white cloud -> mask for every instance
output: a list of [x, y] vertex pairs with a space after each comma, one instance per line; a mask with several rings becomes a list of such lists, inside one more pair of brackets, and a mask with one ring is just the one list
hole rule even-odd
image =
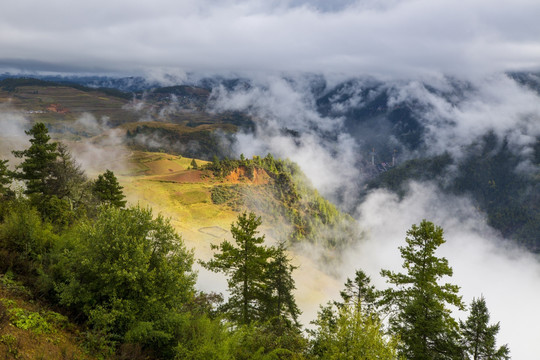
[[98, 1], [84, 3], [61, 0], [46, 2], [28, 0], [0, 5], [0, 44], [2, 48], [1, 63], [6, 67], [21, 65], [31, 69], [48, 70], [61, 67], [82, 71], [151, 72], [155, 74], [164, 68], [181, 75], [186, 71], [269, 72], [294, 71], [401, 76], [438, 73], [470, 74], [530, 67], [538, 68], [540, 55], [540, 24], [535, 17], [540, 11], [540, 3], [532, 0], [496, 1], [474, 0], [459, 3], [451, 0], [380, 1], [340, 1], [331, 3], [322, 1], [265, 1], [255, 0], [233, 1], [180, 1], [160, 0], [150, 3], [142, 1]]

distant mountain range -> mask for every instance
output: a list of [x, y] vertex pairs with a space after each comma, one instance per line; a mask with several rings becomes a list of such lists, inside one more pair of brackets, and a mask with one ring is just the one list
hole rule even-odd
[[[499, 132], [495, 123], [473, 133], [466, 133], [460, 138], [443, 138], [438, 133], [461, 125], [452, 116], [458, 116], [484, 100], [478, 95], [481, 91], [474, 82], [446, 78], [444, 86], [434, 86], [419, 82], [384, 82], [371, 79], [352, 79], [329, 87], [323, 77], [313, 76], [308, 82], [308, 94], [318, 115], [322, 118], [340, 118], [343, 124], [338, 130], [323, 135], [328, 142], [337, 141], [338, 131], [346, 133], [354, 138], [361, 153], [355, 166], [362, 168], [367, 176], [367, 186], [359, 190], [361, 200], [369, 190], [383, 187], [402, 194], [409, 180], [436, 182], [442, 192], [469, 196], [486, 215], [489, 223], [503, 235], [536, 252], [540, 252], [540, 137], [525, 125], [539, 121], [540, 114], [529, 113], [522, 115], [525, 119], [515, 127], [526, 127], [519, 133], [535, 140], [526, 145], [514, 146], [515, 133], [507, 129]], [[111, 116], [113, 125], [121, 125], [121, 120], [134, 121], [133, 115], [128, 116], [126, 108], [132, 101], [140, 101], [149, 121], [170, 122], [201, 130], [182, 134], [167, 128], [154, 125], [138, 126], [129, 135], [134, 146], [156, 150], [163, 149], [189, 156], [210, 159], [214, 155], [232, 155], [215, 140], [209, 140], [216, 129], [232, 134], [240, 129], [244, 132], [253, 132], [258, 120], [247, 111], [209, 112], [207, 107], [213, 89], [219, 86], [233, 92], [237, 89], [244, 91], [259, 86], [247, 79], [203, 78], [193, 82], [164, 87], [140, 77], [118, 78], [95, 76], [35, 76], [39, 80], [22, 79], [14, 75], [4, 74], [0, 76], [0, 88], [7, 92], [26, 86], [48, 86], [59, 85], [85, 92], [98, 91], [118, 100], [118, 117]], [[194, 135], [194, 141], [203, 141], [207, 155], [192, 151], [196, 146], [171, 149], [164, 145], [153, 148], [145, 142], [137, 143], [134, 139], [138, 133], [150, 138], [155, 135], [170, 142]], [[506, 80], [524, 91], [540, 94], [540, 75], [532, 73], [512, 73], [506, 75]], [[302, 138], [302, 133], [292, 125], [283, 129], [283, 135]], [[444, 142], [456, 144], [457, 151], [434, 148]], [[461, 126], [469, 126], [464, 119]]]

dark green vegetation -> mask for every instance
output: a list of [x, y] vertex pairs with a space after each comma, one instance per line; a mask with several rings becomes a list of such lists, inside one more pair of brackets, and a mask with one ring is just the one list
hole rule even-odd
[[[490, 325], [486, 304], [475, 300], [468, 320], [459, 327], [450, 314], [448, 305], [462, 306], [457, 285], [439, 284], [443, 277], [451, 276], [452, 272], [446, 259], [437, 257], [435, 251], [443, 242], [442, 229], [425, 220], [407, 233], [407, 246], [400, 248], [404, 262], [404, 273], [382, 272], [393, 286], [383, 291], [376, 290], [362, 271], [357, 271], [354, 279], [346, 282], [341, 301], [323, 307], [308, 334], [304, 334], [298, 321], [299, 310], [294, 297], [294, 271], [284, 246], [267, 246], [257, 231], [263, 220], [252, 213], [242, 213], [231, 227], [234, 243], [225, 241], [214, 247], [214, 257], [204, 265], [227, 276], [230, 296], [224, 303], [220, 294], [202, 293], [195, 288], [194, 258], [167, 219], [139, 207], [124, 208], [123, 194], [113, 173], [108, 170], [95, 181], [87, 179], [62, 144], [50, 141], [45, 127], [38, 123], [29, 132], [32, 136], [30, 148], [19, 152], [25, 165], [31, 164], [44, 154], [50, 155], [44, 165], [22, 167], [14, 174], [7, 170], [5, 161], [0, 162], [2, 193], [0, 200], [0, 270], [3, 279], [15, 278], [23, 284], [27, 296], [55, 307], [56, 312], [38, 312], [21, 308], [8, 298], [2, 298], [0, 309], [0, 349], [4, 349], [6, 358], [19, 358], [16, 336], [6, 330], [15, 328], [36, 333], [46, 333], [70, 320], [82, 329], [81, 347], [88, 353], [103, 358], [134, 359], [397, 359], [400, 355], [417, 359], [449, 359], [482, 358], [486, 353], [494, 359], [505, 359], [508, 354], [507, 346], [496, 348], [495, 337], [500, 325]], [[294, 165], [268, 157], [264, 159], [238, 159], [247, 170], [252, 166], [255, 179], [258, 165], [276, 175], [284, 201], [299, 201], [294, 183], [289, 177], [295, 174]], [[13, 177], [23, 179], [27, 191], [14, 194], [6, 191]], [[230, 163], [216, 160], [208, 168], [225, 177]], [[328, 210], [321, 218], [328, 222], [333, 213]], [[385, 327], [381, 319], [391, 318], [389, 328]], [[30, 151], [38, 143], [42, 151]], [[29, 169], [40, 169], [35, 177]]]
[[[536, 252], [540, 251], [540, 193], [540, 177], [537, 168], [540, 163], [540, 140], [538, 141], [531, 166], [509, 148], [508, 142], [491, 133], [464, 150], [464, 157], [458, 160], [453, 159], [449, 154], [428, 158], [410, 160], [380, 175], [370, 183], [369, 188], [385, 187], [403, 195], [406, 190], [405, 186], [410, 180], [423, 181], [434, 181], [446, 193], [471, 196], [478, 207], [486, 213], [489, 225], [500, 231], [504, 237], [514, 239], [520, 244]], [[522, 168], [518, 166], [521, 162]]]
[[[199, 125], [195, 127], [191, 127], [184, 125], [178, 125], [166, 124], [159, 122], [147, 122], [147, 123], [126, 124], [127, 131], [125, 140], [127, 145], [134, 149], [150, 151], [164, 152], [194, 158], [209, 160], [214, 156], [217, 156], [227, 152], [222, 146], [220, 137], [229, 137], [236, 131], [236, 127], [229, 124]], [[218, 131], [219, 135], [214, 132]]]
[[450, 309], [446, 306], [451, 305], [463, 311], [464, 306], [458, 293], [460, 287], [448, 283], [440, 284], [441, 279], [452, 275], [452, 270], [445, 258], [439, 258], [435, 256], [435, 250], [444, 243], [442, 228], [436, 226], [432, 223], [424, 221], [419, 226], [415, 225], [407, 232], [407, 246], [399, 248], [404, 261], [403, 268], [407, 270], [406, 274], [382, 270], [381, 274], [388, 279], [389, 283], [395, 286], [384, 293], [383, 303], [389, 307], [392, 314], [390, 318], [390, 326], [393, 333], [400, 335], [402, 341], [399, 347], [401, 353], [407, 358], [416, 359], [459, 358], [462, 351], [458, 342], [459, 336], [457, 322], [452, 318]]

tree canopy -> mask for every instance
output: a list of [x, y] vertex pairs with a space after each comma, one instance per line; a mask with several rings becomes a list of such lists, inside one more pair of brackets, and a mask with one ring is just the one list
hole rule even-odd
[[21, 170], [16, 175], [26, 183], [25, 194], [47, 194], [46, 182], [52, 176], [51, 171], [51, 167], [58, 155], [57, 149], [58, 145], [56, 142], [50, 142], [51, 138], [48, 134], [48, 130], [44, 123], [38, 122], [31, 129], [24, 132], [28, 135], [33, 136], [30, 140], [31, 145], [28, 149], [20, 151], [13, 151], [14, 155], [19, 158], [24, 158], [17, 168]]
[[473, 299], [469, 316], [465, 322], [460, 321], [460, 326], [463, 336], [462, 341], [464, 349], [469, 359], [478, 360], [505, 360], [510, 359], [508, 346], [506, 344], [496, 349], [496, 341], [495, 337], [499, 331], [500, 327], [499, 323], [493, 325], [489, 325], [490, 316], [485, 299], [482, 295], [479, 299]]
[[449, 283], [439, 284], [440, 280], [446, 277], [452, 276], [453, 272], [446, 258], [437, 257], [435, 252], [439, 246], [445, 243], [443, 236], [443, 229], [424, 219], [419, 225], [413, 225], [407, 233], [406, 241], [407, 245], [399, 248], [406, 273], [397, 273], [387, 270], [382, 270], [381, 274], [393, 286], [385, 291], [385, 297], [384, 301], [391, 311], [390, 324], [392, 331], [401, 338], [400, 353], [407, 358], [418, 359], [446, 359], [460, 357], [460, 349], [457, 342], [459, 336], [457, 323], [452, 317], [448, 305], [454, 306], [459, 309], [465, 309], [459, 294], [459, 287]]
[[93, 192], [100, 202], [107, 205], [111, 205], [116, 207], [123, 208], [126, 203], [125, 196], [122, 191], [123, 187], [119, 184], [118, 180], [112, 171], [107, 169], [105, 173], [99, 175], [93, 186]]

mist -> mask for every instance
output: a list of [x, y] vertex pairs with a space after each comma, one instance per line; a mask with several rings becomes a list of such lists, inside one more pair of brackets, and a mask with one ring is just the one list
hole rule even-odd
[[[363, 269], [372, 279], [377, 288], [382, 289], [388, 286], [379, 275], [380, 269], [388, 269], [402, 272], [400, 255], [398, 247], [405, 245], [406, 231], [414, 224], [419, 224], [424, 218], [443, 228], [446, 242], [437, 250], [437, 255], [446, 257], [454, 272], [453, 277], [441, 280], [458, 285], [464, 302], [469, 306], [473, 298], [484, 295], [491, 315], [490, 323], [500, 322], [501, 327], [497, 340], [499, 345], [508, 343], [513, 359], [526, 359], [536, 352], [536, 339], [540, 329], [540, 324], [534, 320], [540, 317], [537, 301], [540, 297], [540, 263], [535, 256], [503, 239], [492, 229], [487, 226], [484, 218], [467, 198], [441, 195], [435, 185], [426, 183], [411, 183], [407, 195], [401, 200], [394, 194], [381, 190], [373, 192], [358, 208], [358, 223], [367, 235], [363, 241], [359, 242], [355, 250], [348, 253], [342, 268], [344, 275], [352, 277], [355, 269]], [[456, 311], [454, 316], [465, 320], [469, 313]]]
[[[315, 318], [318, 305], [339, 297], [339, 290], [347, 277], [353, 277], [355, 269], [364, 269], [380, 290], [388, 286], [379, 275], [381, 268], [401, 271], [402, 262], [398, 248], [405, 244], [406, 231], [425, 218], [444, 228], [446, 243], [439, 250], [439, 255], [447, 258], [455, 276], [447, 280], [461, 287], [464, 302], [469, 305], [473, 298], [485, 296], [493, 323], [501, 322], [498, 345], [508, 343], [513, 359], [529, 358], [535, 351], [535, 338], [540, 331], [540, 326], [530, 319], [540, 318], [536, 303], [540, 296], [540, 262], [534, 255], [518, 247], [487, 225], [485, 218], [471, 198], [443, 194], [434, 183], [410, 183], [402, 197], [385, 190], [373, 190], [363, 197], [359, 195], [373, 175], [365, 164], [368, 154], [361, 151], [374, 135], [367, 126], [356, 133], [349, 132], [346, 123], [348, 113], [364, 105], [383, 92], [387, 94], [386, 108], [407, 107], [424, 130], [420, 146], [400, 155], [401, 159], [450, 153], [456, 160], [466, 155], [465, 149], [487, 133], [492, 133], [506, 141], [510, 149], [520, 160], [513, 170], [537, 173], [539, 169], [531, 163], [532, 150], [540, 131], [540, 98], [537, 92], [518, 83], [507, 75], [500, 73], [478, 78], [431, 77], [420, 80], [390, 81], [355, 79], [329, 100], [332, 111], [322, 114], [317, 105], [317, 100], [332, 92], [339, 83], [325, 78], [314, 81], [312, 77], [256, 77], [232, 89], [219, 86], [213, 89], [210, 105], [212, 111], [236, 110], [248, 112], [255, 120], [255, 131], [238, 133], [233, 146], [235, 153], [249, 156], [269, 153], [296, 161], [316, 188], [324, 195], [350, 211], [357, 220], [360, 236], [353, 247], [344, 252], [341, 265], [329, 272], [323, 263], [305, 265], [308, 269], [312, 266], [332, 277], [312, 298], [299, 298], [304, 325]], [[316, 261], [320, 258], [320, 250], [313, 246], [307, 246], [296, 252]], [[314, 291], [306, 284], [307, 272], [300, 272], [296, 276], [304, 292]], [[464, 320], [469, 313], [456, 311], [455, 316]], [[404, 147], [396, 137], [388, 136], [389, 141]], [[339, 95], [345, 92], [351, 96], [341, 101]], [[381, 122], [388, 121], [383, 115], [375, 119]]]

